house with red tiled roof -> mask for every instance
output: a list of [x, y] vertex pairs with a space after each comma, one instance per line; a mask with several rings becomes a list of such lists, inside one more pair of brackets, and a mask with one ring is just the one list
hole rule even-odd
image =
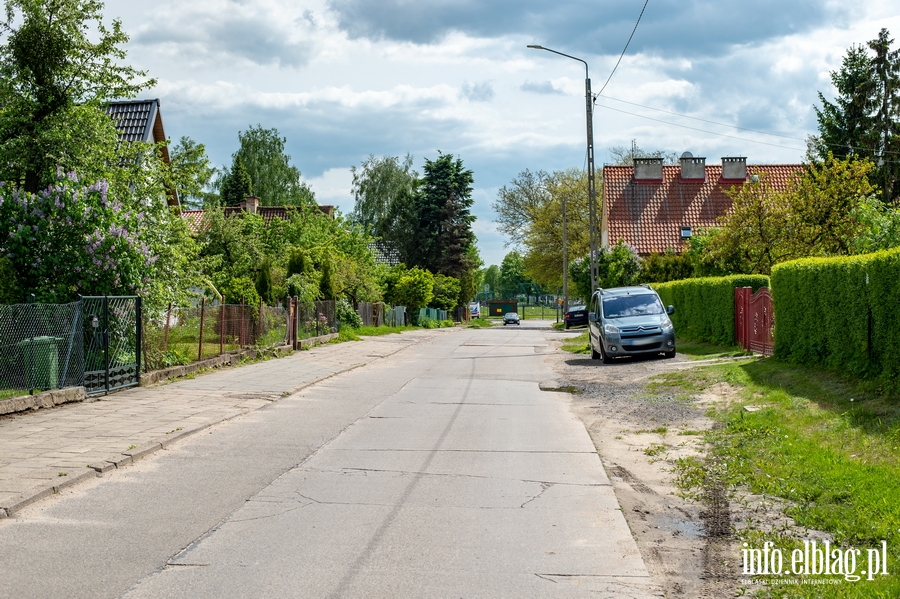
[[731, 209], [731, 199], [724, 193], [730, 188], [753, 183], [762, 175], [773, 190], [784, 189], [803, 167], [799, 164], [747, 165], [746, 157], [722, 157], [722, 165], [706, 165], [706, 159], [686, 152], [681, 158], [678, 165], [664, 165], [662, 158], [635, 158], [633, 166], [603, 166], [603, 209], [601, 225], [602, 244], [615, 243], [620, 239], [636, 248], [641, 256], [670, 249], [679, 252], [684, 251], [686, 240], [698, 229], [720, 225], [718, 219]]
[[[225, 217], [238, 217], [246, 213], [259, 214], [267, 226], [276, 219], [285, 220], [289, 218], [289, 207], [279, 206], [259, 206], [259, 198], [250, 195], [239, 206], [229, 206], [224, 208]], [[187, 223], [189, 229], [194, 233], [199, 233], [202, 228], [204, 210], [182, 210], [181, 214]], [[334, 205], [318, 205], [319, 210], [327, 217], [334, 218]]]

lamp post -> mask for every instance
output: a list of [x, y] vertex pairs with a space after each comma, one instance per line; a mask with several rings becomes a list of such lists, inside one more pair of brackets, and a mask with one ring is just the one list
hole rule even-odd
[[[590, 271], [591, 291], [595, 290], [598, 277], [597, 256], [598, 238], [596, 209], [594, 153], [592, 115], [593, 100], [589, 75], [588, 64], [582, 59], [538, 45], [528, 45], [527, 48], [542, 50], [581, 62], [585, 67], [586, 128], [587, 132], [588, 201], [589, 207]], [[565, 200], [563, 200], [563, 262], [564, 268], [563, 289], [564, 301], [567, 309], [568, 297], [567, 288], [568, 274], [566, 238], [566, 223]]]

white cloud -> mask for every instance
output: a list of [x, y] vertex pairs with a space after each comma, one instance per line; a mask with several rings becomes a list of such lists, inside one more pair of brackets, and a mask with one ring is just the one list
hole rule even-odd
[[[579, 62], [526, 48], [526, 44], [564, 42], [558, 49], [588, 60], [595, 94], [613, 67], [636, 16], [632, 6], [612, 8], [610, 16], [576, 10], [584, 0], [563, 0], [555, 5], [527, 1], [520, 12], [505, 14], [509, 5], [437, 6], [453, 23], [432, 22], [428, 6], [406, 12], [418, 19], [394, 24], [384, 17], [399, 14], [400, 0], [367, 7], [361, 0], [340, 0], [342, 13], [332, 10], [332, 0], [159, 0], [152, 4], [107, 0], [105, 14], [122, 17], [124, 29], [132, 35], [127, 61], [160, 80], [144, 97], [160, 97], [167, 132], [174, 140], [185, 134], [206, 145], [215, 163], [226, 164], [237, 145], [237, 132], [254, 123], [277, 128], [287, 139], [287, 150], [323, 203], [333, 203], [351, 211], [349, 168], [369, 155], [415, 155], [417, 168], [439, 151], [459, 155], [475, 175], [474, 213], [486, 263], [499, 263], [506, 251], [491, 221], [490, 204], [498, 189], [526, 168], [551, 170], [584, 165], [584, 68]], [[672, 25], [702, 18], [717, 19], [681, 2], [649, 7], [631, 47], [603, 95], [682, 114], [802, 139], [815, 130], [816, 91], [830, 92], [829, 72], [837, 68], [848, 46], [872, 39], [884, 26], [900, 37], [900, 18], [894, 1], [876, 0], [848, 9], [845, 2], [805, 0], [785, 11], [771, 11], [772, 0], [753, 0], [734, 10], [753, 18], [734, 32], [699, 26], [690, 30]], [[598, 162], [604, 162], [607, 147], [637, 142], [642, 148], [692, 152], [712, 158], [744, 152], [752, 162], [795, 162], [803, 153], [754, 142], [804, 148], [802, 143], [694, 121], [601, 99], [599, 103], [663, 122], [598, 108], [595, 117], [595, 146]], [[349, 37], [346, 19], [354, 10], [393, 35]]]

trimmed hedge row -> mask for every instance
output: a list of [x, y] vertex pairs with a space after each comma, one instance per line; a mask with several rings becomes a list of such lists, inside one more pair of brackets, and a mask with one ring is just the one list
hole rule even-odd
[[671, 317], [678, 337], [687, 340], [725, 345], [735, 345], [734, 289], [738, 287], [752, 287], [754, 291], [769, 284], [769, 277], [762, 275], [735, 275], [724, 277], [712, 277], [688, 279], [652, 285], [666, 306], [671, 305], [675, 306], [675, 314]]
[[894, 389], [900, 376], [900, 248], [866, 255], [834, 258], [807, 258], [784, 263], [773, 267], [771, 279], [776, 322], [775, 333], [775, 356], [794, 363], [818, 365], [851, 373], [858, 376], [883, 378]]

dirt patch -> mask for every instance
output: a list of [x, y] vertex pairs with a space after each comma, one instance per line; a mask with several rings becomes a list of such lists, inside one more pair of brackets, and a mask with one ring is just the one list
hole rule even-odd
[[728, 400], [733, 391], [725, 385], [719, 385], [706, 391], [701, 397], [689, 397], [664, 391], [650, 392], [645, 384], [649, 378], [667, 371], [692, 367], [695, 363], [679, 356], [671, 360], [632, 360], [605, 365], [588, 357], [555, 350], [547, 355], [546, 360], [556, 373], [559, 388], [574, 387], [581, 393], [571, 395], [572, 410], [584, 423], [605, 465], [621, 507], [650, 573], [669, 597], [714, 598], [733, 596], [738, 592], [740, 551], [733, 536], [733, 508], [723, 483], [708, 474], [706, 487], [694, 498], [681, 497], [676, 487], [673, 466], [680, 459], [703, 458], [704, 445], [701, 434], [715, 424], [705, 414], [710, 404]]

